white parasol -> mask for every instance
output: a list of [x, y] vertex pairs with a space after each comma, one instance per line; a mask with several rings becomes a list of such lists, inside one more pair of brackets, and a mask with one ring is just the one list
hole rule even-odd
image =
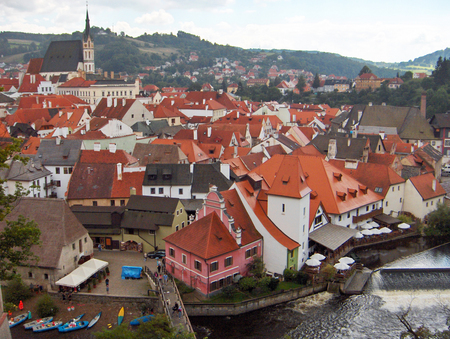
[[354, 263], [356, 261], [352, 258], [348, 257], [343, 257], [339, 259], [340, 264], [341, 263], [344, 263], [350, 265]]
[[410, 225], [406, 223], [402, 223], [398, 225], [398, 228], [401, 229], [409, 229], [410, 227]]
[[326, 257], [323, 255], [319, 253], [315, 253], [309, 258], [311, 259], [315, 259], [320, 261], [325, 259]]
[[334, 267], [338, 270], [349, 270], [350, 268], [350, 266], [345, 263], [340, 262], [334, 265]]
[[321, 262], [319, 260], [315, 259], [309, 259], [304, 263], [308, 266], [312, 267], [316, 267], [321, 265]]

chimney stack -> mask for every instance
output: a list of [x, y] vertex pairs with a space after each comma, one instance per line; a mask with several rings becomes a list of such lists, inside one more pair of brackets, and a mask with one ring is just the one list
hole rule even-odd
[[421, 96], [421, 101], [420, 112], [422, 116], [426, 119], [426, 92], [423, 92]]
[[112, 97], [111, 96], [107, 96], [107, 107], [111, 107], [112, 105]]
[[114, 98], [114, 107], [117, 107], [117, 98]]
[[432, 184], [432, 189], [435, 193], [436, 192], [437, 180], [435, 179], [433, 179]]
[[208, 126], [207, 129], [207, 137], [210, 138], [211, 136], [212, 131], [212, 127], [210, 126]]
[[236, 242], [238, 246], [241, 246], [242, 242], [242, 232], [241, 228], [238, 228], [236, 231]]
[[117, 163], [117, 180], [121, 181], [122, 179], [122, 163]]
[[196, 128], [194, 131], [193, 129], [193, 140], [197, 140], [198, 138], [198, 132]]
[[335, 159], [337, 152], [337, 148], [336, 139], [331, 139], [329, 140], [328, 149], [328, 154], [327, 152], [328, 159]]

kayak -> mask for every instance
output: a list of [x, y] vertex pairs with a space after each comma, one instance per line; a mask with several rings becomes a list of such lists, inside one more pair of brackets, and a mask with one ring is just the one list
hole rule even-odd
[[37, 325], [32, 328], [33, 332], [42, 332], [55, 329], [62, 325], [62, 321], [54, 321], [43, 324]]
[[151, 320], [155, 316], [153, 315], [147, 315], [135, 319], [130, 322], [130, 325], [135, 326], [139, 325], [143, 323], [145, 323]]
[[64, 326], [67, 325], [72, 322], [76, 322], [80, 321], [80, 319], [86, 314], [82, 314], [77, 317], [70, 320], [64, 324]]
[[95, 325], [97, 323], [101, 316], [102, 312], [99, 312], [89, 323], [87, 327], [87, 329], [89, 329]]
[[29, 314], [28, 313], [24, 313], [24, 314], [19, 315], [10, 319], [9, 322], [9, 327], [11, 328], [17, 325], [22, 323], [27, 319], [28, 319]]
[[118, 325], [121, 325], [122, 321], [123, 323], [124, 315], [124, 307], [122, 307], [119, 312], [118, 315]]
[[31, 329], [35, 326], [43, 324], [45, 324], [52, 321], [53, 319], [53, 317], [47, 317], [45, 318], [37, 319], [37, 320], [29, 322], [24, 324], [24, 327], [27, 331], [27, 329]]
[[58, 331], [61, 332], [68, 332], [77, 330], [82, 329], [88, 326], [89, 322], [87, 321], [80, 321], [76, 322], [70, 322], [61, 326], [58, 327]]

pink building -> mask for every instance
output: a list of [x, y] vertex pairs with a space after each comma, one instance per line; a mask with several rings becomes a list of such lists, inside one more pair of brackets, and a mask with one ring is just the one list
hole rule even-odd
[[206, 295], [216, 291], [232, 283], [234, 277], [247, 274], [247, 265], [255, 255], [262, 256], [262, 237], [254, 226], [235, 189], [218, 193], [217, 188], [213, 186], [197, 216], [197, 220], [186, 227], [170, 235], [164, 239], [166, 243], [166, 268], [173, 276]]

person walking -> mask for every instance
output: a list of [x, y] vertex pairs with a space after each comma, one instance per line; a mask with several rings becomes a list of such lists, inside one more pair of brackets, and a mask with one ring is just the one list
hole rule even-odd
[[102, 249], [102, 245], [100, 244], [99, 243], [98, 248], [98, 249], [100, 253]]
[[182, 308], [180, 305], [178, 311], [179, 318], [181, 318], [182, 314]]
[[164, 284], [167, 284], [168, 282], [168, 275], [165, 273], [163, 277], [164, 277]]
[[179, 307], [178, 303], [176, 301], [175, 304], [172, 309], [173, 310], [172, 314], [173, 314], [178, 311]]
[[106, 287], [106, 291], [108, 295], [109, 293], [109, 280], [108, 277], [105, 281]]

